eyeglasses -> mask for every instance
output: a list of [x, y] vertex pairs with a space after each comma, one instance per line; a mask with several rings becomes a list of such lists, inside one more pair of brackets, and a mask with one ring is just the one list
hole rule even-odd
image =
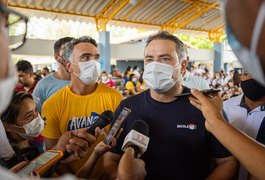
[[6, 27], [8, 31], [9, 39], [9, 47], [11, 50], [15, 50], [19, 48], [25, 43], [26, 39], [27, 31], [27, 27], [28, 17], [25, 16], [20, 13], [5, 6], [0, 6], [0, 17], [2, 18], [6, 18]]

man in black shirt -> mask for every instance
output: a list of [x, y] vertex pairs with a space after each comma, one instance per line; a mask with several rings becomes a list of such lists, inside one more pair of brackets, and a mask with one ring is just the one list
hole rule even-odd
[[[145, 69], [143, 79], [150, 89], [142, 93], [124, 100], [117, 109], [115, 113], [116, 118], [120, 113], [122, 108], [126, 107], [132, 110], [132, 111], [124, 125], [124, 130], [119, 139], [116, 148], [104, 156], [104, 168], [106, 175], [111, 179], [115, 179], [119, 160], [122, 154], [121, 147], [125, 137], [127, 135], [131, 125], [135, 120], [140, 119], [145, 120], [149, 125], [149, 134], [150, 140], [148, 148], [141, 158], [145, 161], [147, 174], [146, 179], [220, 179], [231, 179], [236, 175], [237, 163], [235, 159], [206, 129], [204, 123], [204, 118], [200, 111], [193, 107], [189, 102], [188, 97], [180, 97], [176, 99], [174, 95], [185, 93], [190, 90], [182, 85], [181, 72], [186, 66], [186, 56], [184, 44], [176, 37], [165, 32], [162, 32], [149, 38], [145, 50], [145, 59], [144, 57]], [[211, 170], [211, 156], [215, 161], [215, 166]]]

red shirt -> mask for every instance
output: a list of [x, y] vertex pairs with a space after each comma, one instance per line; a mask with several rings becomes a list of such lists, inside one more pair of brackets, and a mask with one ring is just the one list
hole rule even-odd
[[20, 91], [24, 91], [28, 93], [32, 94], [34, 89], [38, 82], [36, 79], [32, 87], [27, 91], [26, 91], [24, 87], [18, 84], [16, 85], [15, 90]]
[[103, 83], [113, 88], [115, 88], [115, 83], [111, 80], [109, 80], [105, 83]]

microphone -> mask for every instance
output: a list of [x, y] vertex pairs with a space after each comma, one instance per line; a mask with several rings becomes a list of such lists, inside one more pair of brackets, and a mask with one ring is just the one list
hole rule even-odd
[[[96, 122], [93, 123], [87, 130], [87, 132], [93, 135], [95, 135], [95, 130], [98, 126], [101, 130], [103, 128], [112, 122], [114, 118], [113, 112], [109, 110], [104, 111], [102, 114], [101, 113], [98, 117], [96, 121]], [[63, 157], [60, 159], [62, 160], [70, 156], [71, 154], [71, 152], [68, 152], [66, 149], [63, 153]]]
[[108, 125], [109, 124], [114, 120], [114, 116], [112, 111], [108, 110], [105, 111], [101, 114], [99, 115], [97, 120], [88, 128], [87, 132], [93, 135], [95, 135], [95, 131], [96, 127], [99, 127], [101, 129]]
[[150, 138], [148, 137], [149, 131], [149, 127], [147, 123], [145, 121], [141, 120], [135, 120], [131, 126], [131, 130], [127, 135], [122, 146], [122, 151], [124, 151], [127, 149], [125, 148], [132, 147], [134, 150], [134, 157], [137, 158], [138, 158], [146, 151], [149, 141]]

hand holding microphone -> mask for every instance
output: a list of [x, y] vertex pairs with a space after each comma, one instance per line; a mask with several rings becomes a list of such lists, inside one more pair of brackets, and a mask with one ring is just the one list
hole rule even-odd
[[56, 146], [56, 150], [59, 150], [64, 151], [63, 162], [64, 163], [69, 163], [81, 158], [83, 158], [86, 154], [88, 148], [96, 141], [96, 137], [94, 136], [98, 133], [95, 133], [95, 129], [98, 127], [101, 129], [108, 125], [109, 124], [113, 121], [113, 112], [109, 110], [107, 110], [100, 114], [97, 120], [94, 124], [92, 124], [90, 128], [84, 128], [66, 132], [60, 137]]
[[137, 158], [139, 157], [146, 151], [149, 141], [150, 138], [148, 137], [149, 131], [149, 127], [147, 123], [145, 121], [141, 120], [135, 120], [131, 127], [131, 131], [129, 132], [125, 138], [124, 142], [122, 146], [122, 150], [124, 151], [127, 149], [125, 148], [132, 147], [134, 150], [134, 157]]
[[123, 151], [125, 152], [121, 158], [118, 168], [117, 177], [118, 180], [142, 180], [144, 179], [146, 175], [145, 164], [143, 160], [137, 158], [141, 156], [146, 150], [149, 142], [149, 138], [148, 136], [149, 132], [149, 128], [147, 123], [145, 121], [141, 120], [137, 120], [131, 125], [131, 130], [125, 138], [122, 148]]

